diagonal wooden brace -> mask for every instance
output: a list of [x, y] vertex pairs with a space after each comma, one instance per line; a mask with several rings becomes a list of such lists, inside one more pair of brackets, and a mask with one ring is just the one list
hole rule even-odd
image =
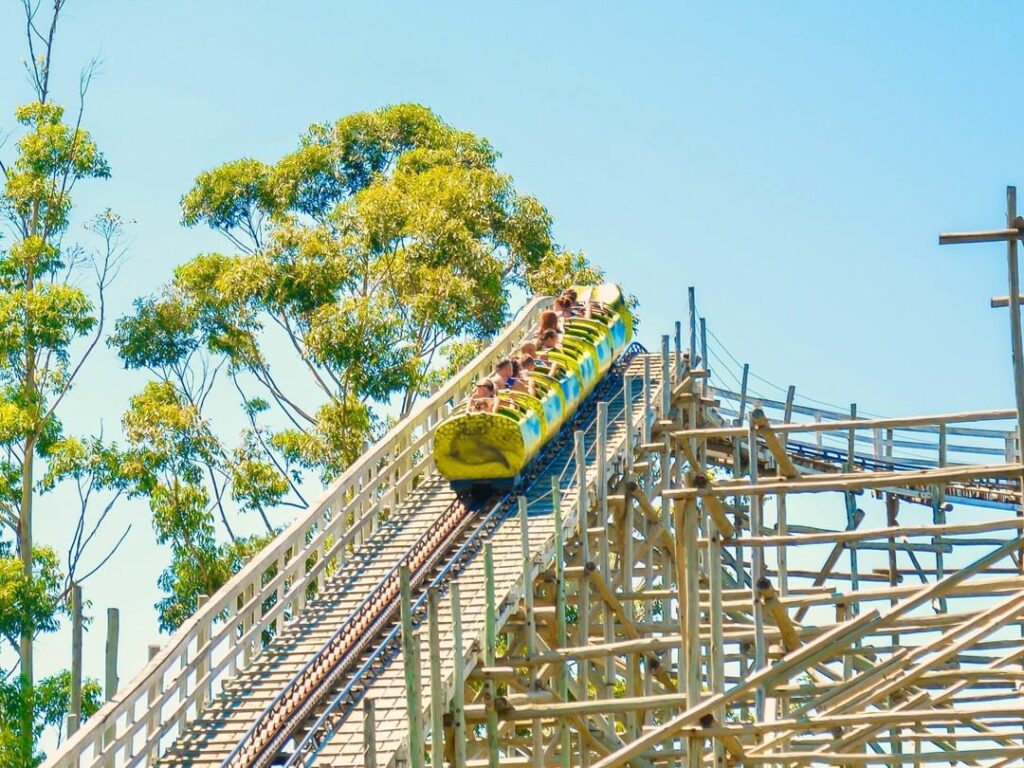
[[773, 429], [762, 408], [756, 408], [751, 413], [751, 417], [758, 434], [762, 437], [776, 461], [779, 469], [785, 478], [798, 477], [800, 473]]

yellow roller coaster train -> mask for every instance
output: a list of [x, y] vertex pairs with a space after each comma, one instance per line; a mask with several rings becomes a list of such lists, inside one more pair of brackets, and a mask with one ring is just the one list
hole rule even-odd
[[575, 287], [579, 303], [597, 302], [608, 311], [589, 318], [575, 317], [564, 320], [564, 334], [558, 350], [547, 353], [549, 360], [558, 364], [558, 371], [554, 378], [538, 372], [531, 374], [536, 396], [521, 392], [506, 391], [496, 412], [470, 412], [464, 402], [437, 428], [434, 438], [434, 455], [437, 469], [457, 491], [494, 491], [512, 488], [523, 470], [597, 385], [631, 341], [634, 321], [618, 284]]

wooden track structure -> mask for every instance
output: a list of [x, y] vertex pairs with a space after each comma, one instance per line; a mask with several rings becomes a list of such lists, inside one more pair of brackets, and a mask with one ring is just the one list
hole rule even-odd
[[[364, 653], [273, 754], [273, 765], [610, 768], [614, 767], [1024, 765], [1024, 547], [1017, 409], [871, 419], [796, 403], [793, 387], [782, 400], [759, 398], [712, 384], [704, 328], [690, 291], [689, 344], [684, 344], [679, 323], [655, 354], [636, 354], [569, 428], [519, 495], [494, 507], [495, 523], [476, 539], [467, 533], [419, 584], [402, 568], [401, 610], [375, 630]], [[268, 707], [453, 499], [429, 461], [430, 432], [477, 376], [516, 344], [549, 300], [538, 299], [483, 354], [350, 469], [317, 504], [202, 607], [136, 677], [47, 762], [46, 766], [248, 766], [239, 751]]]

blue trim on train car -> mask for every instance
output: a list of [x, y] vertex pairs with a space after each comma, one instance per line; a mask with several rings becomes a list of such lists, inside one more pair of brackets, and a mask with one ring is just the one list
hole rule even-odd
[[608, 336], [603, 336], [595, 346], [598, 358], [599, 370], [604, 371], [610, 368], [612, 362], [613, 348]]
[[530, 410], [520, 421], [521, 433], [523, 437], [523, 442], [527, 455], [531, 455], [536, 450], [542, 439], [542, 424], [540, 416], [534, 411]]
[[598, 377], [598, 373], [593, 360], [589, 355], [585, 355], [578, 363], [582, 381], [582, 390], [590, 390], [596, 382]]
[[574, 372], [570, 370], [565, 373], [564, 377], [560, 378], [559, 382], [566, 400], [567, 408], [577, 403], [581, 397], [582, 389], [579, 380]]
[[553, 429], [555, 425], [559, 425], [564, 415], [562, 405], [562, 399], [553, 388], [545, 394], [541, 401], [544, 413], [545, 420], [549, 429]]
[[621, 316], [617, 315], [610, 326], [610, 334], [614, 344], [614, 348], [618, 349], [625, 345], [626, 339], [626, 328], [625, 323]]

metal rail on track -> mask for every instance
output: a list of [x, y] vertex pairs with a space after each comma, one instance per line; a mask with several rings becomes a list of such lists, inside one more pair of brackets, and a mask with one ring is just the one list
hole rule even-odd
[[[461, 573], [507, 516], [515, 495], [514, 491], [495, 503], [493, 499], [469, 509], [458, 502], [453, 503], [388, 572], [314, 657], [310, 659], [277, 696], [248, 730], [223, 763], [224, 768], [239, 766], [262, 768], [271, 764], [286, 743], [324, 700], [337, 682], [351, 667], [399, 610], [398, 579], [400, 567], [417, 555], [423, 562], [414, 569], [413, 586], [417, 590], [423, 579], [449, 550], [479, 510], [491, 503], [491, 510], [464, 543], [455, 551], [429, 586], [442, 586]], [[376, 645], [374, 650], [331, 701], [287, 759], [286, 766], [298, 766], [305, 756], [313, 760], [361, 698], [376, 664], [382, 672], [399, 651], [399, 629], [396, 625]], [[621, 384], [621, 373], [633, 356], [647, 350], [633, 342], [561, 430], [572, 429], [593, 409], [596, 401], [607, 394], [613, 384]], [[557, 455], [557, 438], [553, 438], [534, 462], [522, 491], [528, 489], [539, 473], [553, 462]], [[442, 541], [437, 541], [435, 533], [452, 511], [460, 507], [466, 509], [458, 524]], [[414, 621], [421, 622], [425, 613], [426, 589], [413, 603]], [[355, 632], [354, 643], [346, 645]]]
[[[400, 627], [395, 627], [380, 642], [376, 648], [311, 727], [284, 764], [285, 768], [294, 768], [301, 765], [310, 766], [360, 700], [368, 687], [366, 678], [378, 664], [377, 674], [381, 673], [400, 651]], [[510, 513], [515, 494], [511, 492], [494, 505], [491, 511], [432, 581], [429, 587], [443, 587], [465, 569], [482, 547], [485, 539], [490, 538]], [[608, 393], [613, 385], [621, 385], [622, 373], [635, 355], [647, 352], [638, 342], [633, 342], [560, 432], [577, 427], [580, 422], [592, 414], [596, 402]], [[529, 479], [520, 490], [526, 492], [537, 478], [557, 459], [557, 439], [553, 438], [534, 462], [529, 472]], [[427, 589], [412, 604], [413, 626], [422, 622], [426, 611]]]
[[[358, 669], [309, 730], [284, 764], [285, 768], [309, 764], [318, 754], [361, 699], [368, 685], [377, 676], [369, 677], [375, 665], [379, 665], [377, 673], [382, 672], [398, 653], [401, 647], [400, 627], [396, 626], [378, 643], [374, 651]], [[489, 538], [508, 515], [511, 508], [512, 495], [508, 494], [493, 506], [491, 511], [430, 583], [429, 588], [442, 586], [453, 578], [457, 577], [480, 549], [484, 539]], [[411, 606], [414, 626], [422, 622], [428, 592], [424, 590]]]
[[379, 632], [383, 624], [393, 613], [390, 608], [397, 607], [399, 595], [399, 571], [404, 564], [409, 566], [415, 584], [423, 579], [474, 517], [479, 507], [468, 507], [457, 500], [444, 511], [394, 565], [317, 653], [302, 667], [276, 696], [231, 752], [222, 765], [247, 765], [259, 768], [268, 764], [296, 727], [329, 693], [331, 689]]

